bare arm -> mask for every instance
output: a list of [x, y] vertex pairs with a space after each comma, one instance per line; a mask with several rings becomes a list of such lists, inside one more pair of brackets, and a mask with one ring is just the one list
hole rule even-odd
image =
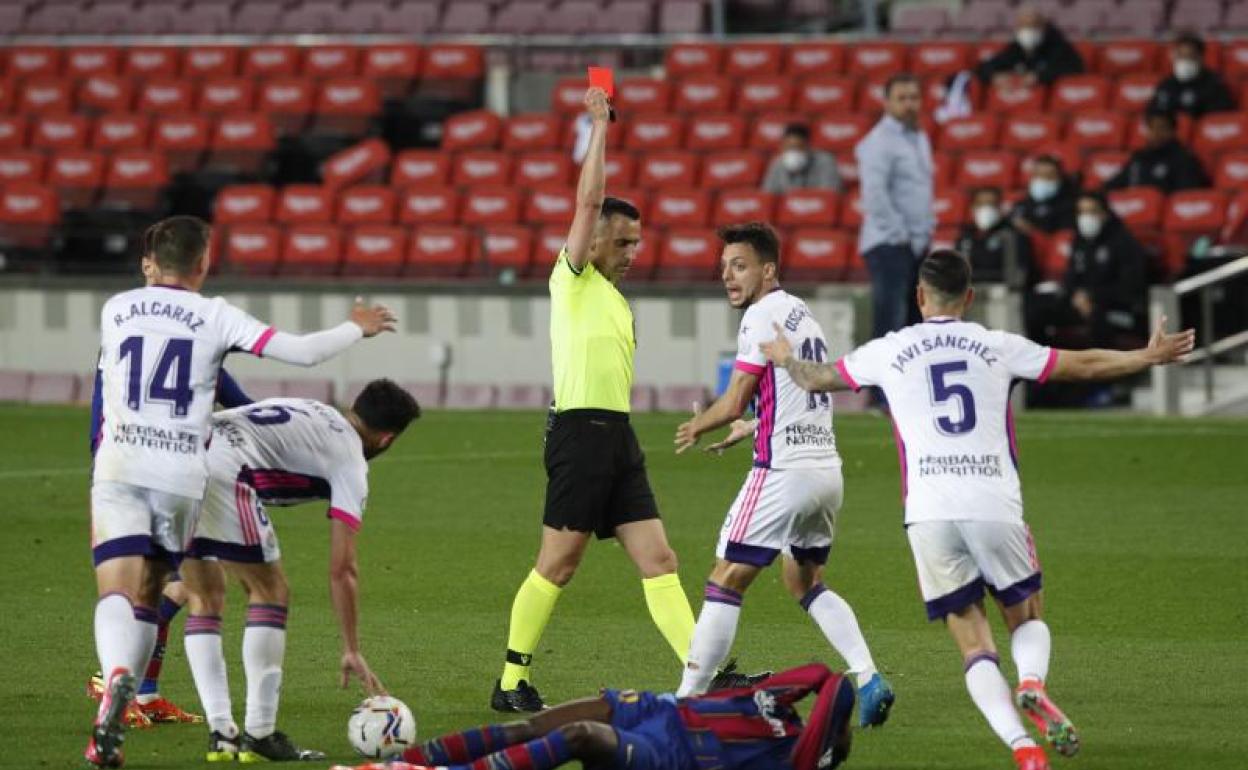
[[735, 368], [727, 389], [705, 412], [698, 412], [696, 404], [694, 417], [678, 427], [674, 441], [677, 453], [681, 453], [696, 444], [702, 434], [728, 424], [741, 417], [752, 399], [758, 384], [758, 376]]
[[579, 272], [589, 260], [592, 236], [599, 217], [605, 195], [605, 149], [609, 117], [609, 108], [605, 92], [598, 88], [592, 88], [586, 93], [585, 101], [592, 123], [589, 145], [581, 169], [576, 194], [576, 208], [566, 243], [567, 257], [572, 268]]
[[1074, 381], [1111, 380], [1135, 374], [1153, 366], [1169, 364], [1179, 360], [1193, 349], [1195, 340], [1194, 330], [1190, 329], [1168, 335], [1165, 330], [1166, 319], [1162, 317], [1147, 347], [1129, 351], [1098, 349], [1078, 351], [1058, 350], [1056, 362], [1049, 379], [1063, 381]]
[[331, 520], [330, 590], [332, 603], [337, 617], [343, 640], [343, 653], [340, 665], [341, 673], [341, 686], [345, 688], [348, 684], [352, 674], [357, 675], [370, 695], [384, 694], [384, 688], [361, 654], [358, 636], [358, 566], [356, 552], [356, 532], [340, 519], [335, 518]]
[[777, 334], [776, 340], [760, 344], [760, 349], [767, 358], [777, 365], [783, 367], [797, 385], [805, 390], [813, 392], [834, 392], [856, 389], [843, 379], [835, 364], [804, 361], [797, 359], [793, 354], [792, 347], [785, 336], [782, 328], [777, 324], [773, 324]]

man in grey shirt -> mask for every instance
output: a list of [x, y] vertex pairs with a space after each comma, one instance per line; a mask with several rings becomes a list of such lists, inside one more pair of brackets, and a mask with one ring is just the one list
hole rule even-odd
[[918, 125], [921, 102], [920, 83], [914, 75], [904, 73], [895, 75], [885, 84], [885, 114], [855, 148], [859, 172], [864, 219], [859, 238], [859, 248], [870, 273], [873, 295], [873, 336], [878, 337], [918, 320], [914, 297], [918, 261], [922, 259], [931, 241], [935, 222], [933, 210], [933, 171], [931, 147], [928, 138]]
[[786, 126], [780, 145], [780, 152], [769, 164], [762, 187], [766, 193], [782, 194], [794, 189], [824, 189], [841, 192], [842, 186], [835, 159], [830, 153], [812, 149], [810, 128], [806, 124], [794, 123]]

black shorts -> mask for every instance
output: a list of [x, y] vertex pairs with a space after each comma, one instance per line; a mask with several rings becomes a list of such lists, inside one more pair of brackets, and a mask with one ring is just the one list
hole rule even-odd
[[595, 533], [602, 539], [613, 537], [616, 527], [627, 523], [659, 518], [658, 508], [645, 471], [645, 458], [625, 413], [586, 409], [561, 412], [555, 416], [547, 436], [544, 456], [548, 482], [543, 523], [553, 529]]

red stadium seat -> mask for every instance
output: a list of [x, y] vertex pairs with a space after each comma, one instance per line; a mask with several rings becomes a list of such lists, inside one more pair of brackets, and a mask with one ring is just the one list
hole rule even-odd
[[560, 147], [560, 122], [557, 117], [549, 114], [532, 113], [528, 114], [515, 115], [507, 119], [502, 132], [502, 149], [512, 151], [552, 150]]
[[650, 213], [652, 191], [641, 188], [615, 188], [611, 190], [611, 195], [634, 205], [642, 215], [643, 226], [649, 226], [648, 218]]
[[658, 227], [701, 227], [706, 225], [709, 219], [710, 209], [708, 196], [706, 192], [698, 190], [665, 190], [656, 191], [651, 206], [649, 224]]
[[587, 80], [581, 76], [572, 78], [563, 78], [557, 82], [552, 93], [551, 100], [552, 110], [557, 113], [566, 117], [574, 116], [584, 112], [584, 100], [587, 87]]
[[85, 210], [94, 206], [100, 189], [103, 185], [106, 166], [106, 157], [103, 153], [92, 151], [69, 151], [55, 154], [49, 161], [46, 176], [46, 184], [58, 191], [62, 208], [68, 210]]
[[282, 246], [282, 236], [279, 228], [269, 224], [247, 223], [230, 225], [224, 228], [224, 235], [220, 241], [221, 256], [224, 262], [239, 271], [244, 273], [270, 275], [276, 272], [280, 263]]
[[669, 47], [666, 52], [664, 62], [666, 75], [669, 79], [698, 74], [715, 74], [720, 73], [723, 59], [723, 49], [716, 44], [693, 43], [679, 43]]
[[241, 72], [243, 76], [262, 79], [294, 77], [299, 74], [299, 49], [289, 45], [263, 44], [246, 49], [242, 52]]
[[744, 146], [746, 135], [746, 122], [744, 117], [739, 115], [712, 115], [700, 114], [689, 123], [684, 145], [687, 149], [698, 151], [721, 150], [736, 150]]
[[764, 169], [762, 160], [759, 154], [753, 151], [724, 151], [706, 156], [703, 161], [700, 183], [702, 187], [709, 189], [719, 189], [745, 187], [756, 187], [760, 184]]
[[857, 80], [849, 77], [833, 75], [822, 75], [806, 78], [799, 83], [794, 108], [797, 112], [810, 113], [834, 113], [841, 115], [850, 111], [855, 103], [857, 87]]
[[960, 191], [943, 190], [936, 192], [933, 198], [933, 209], [938, 227], [956, 227], [966, 223], [966, 218], [968, 201], [966, 196]]
[[255, 102], [255, 84], [253, 80], [242, 78], [221, 78], [204, 81], [200, 84], [196, 104], [197, 111], [210, 114], [251, 111]]
[[130, 149], [141, 149], [147, 147], [152, 119], [148, 115], [128, 114], [102, 115], [96, 120], [92, 134], [91, 145], [95, 149], [112, 151]]
[[476, 81], [484, 76], [484, 56], [482, 48], [474, 45], [452, 44], [437, 44], [426, 48], [424, 62], [423, 81]]
[[1099, 189], [1111, 178], [1119, 172], [1126, 163], [1129, 157], [1128, 153], [1121, 151], [1099, 151], [1090, 154], [1084, 163], [1082, 171], [1085, 189]]
[[1026, 85], [1020, 84], [995, 85], [989, 89], [986, 109], [990, 111], [1007, 113], [1024, 112], [1037, 112], [1043, 110], [1046, 99], [1046, 90], [1044, 86], [1036, 85]]
[[1078, 75], [1061, 78], [1051, 88], [1049, 109], [1053, 111], [1068, 112], [1091, 110], [1104, 110], [1108, 108], [1110, 92], [1110, 82], [1104, 76], [1090, 75]]
[[[568, 231], [566, 227], [560, 226], [546, 226], [538, 229], [535, 244], [535, 263], [540, 268], [545, 268], [554, 263], [567, 240]], [[629, 277], [636, 277], [636, 262], [634, 262], [634, 269], [630, 269]], [[643, 243], [646, 237], [643, 233]]]
[[608, 190], [613, 191], [619, 188], [630, 188], [634, 183], [636, 172], [636, 163], [633, 154], [615, 153], [607, 157], [605, 165], [606, 180]]
[[764, 112], [778, 112], [788, 110], [794, 101], [795, 89], [792, 79], [785, 76], [774, 75], [770, 76], [748, 78], [738, 83], [735, 99], [735, 109], [739, 112], [753, 113]]
[[335, 216], [335, 221], [343, 225], [389, 225], [394, 221], [395, 207], [395, 194], [391, 187], [378, 185], [358, 185], [343, 189], [338, 197]]
[[747, 145], [750, 149], [772, 151], [777, 150], [784, 131], [787, 125], [795, 123], [807, 124], [806, 116], [797, 114], [776, 113], [757, 117], [750, 127]]
[[1163, 223], [1165, 234], [1165, 248], [1163, 254], [1163, 266], [1166, 277], [1172, 279], [1182, 273], [1185, 267], [1188, 253], [1194, 241], [1203, 236], [1216, 238], [1221, 232], [1227, 218], [1227, 196], [1224, 191], [1206, 190], [1187, 190], [1172, 194], [1167, 201]]
[[472, 240], [468, 231], [463, 228], [432, 225], [419, 227], [412, 237], [408, 255], [406, 273], [418, 275], [456, 276], [461, 275], [466, 271], [470, 255]]
[[116, 47], [90, 46], [69, 48], [64, 55], [63, 73], [66, 77], [80, 79], [96, 74], [118, 74], [122, 50]]
[[637, 180], [637, 185], [646, 188], [685, 188], [694, 186], [698, 175], [699, 157], [690, 152], [664, 152], [644, 155], [640, 161]]
[[300, 184], [287, 186], [280, 191], [274, 213], [274, 220], [283, 224], [327, 223], [332, 220], [333, 204], [333, 190], [327, 186]]
[[796, 43], [787, 47], [784, 71], [788, 76], [799, 77], [810, 75], [838, 74], [845, 71], [846, 52], [844, 47], [838, 43], [813, 42], [809, 43]]
[[673, 109], [679, 113], [695, 113], [699, 114], [727, 112], [731, 107], [733, 88], [733, 82], [725, 77], [706, 75], [693, 75], [680, 81], [674, 86]]
[[319, 45], [307, 47], [303, 49], [298, 73], [308, 77], [329, 78], [352, 77], [360, 73], [361, 49], [350, 45]]
[[1000, 130], [1000, 121], [996, 116], [989, 114], [980, 114], [972, 116], [948, 121], [941, 129], [938, 146], [944, 151], [991, 149], [997, 147]]
[[659, 255], [657, 277], [666, 280], [710, 279], [718, 266], [721, 252], [721, 244], [714, 231], [697, 229], [674, 229], [668, 233], [664, 239]]
[[40, 152], [25, 150], [12, 150], [0, 152], [0, 184], [23, 183], [40, 184], [44, 180], [45, 155]]
[[216, 170], [227, 170], [242, 174], [256, 173], [276, 144], [275, 130], [266, 115], [242, 113], [221, 116], [217, 121], [210, 145], [210, 153], [206, 164]]
[[[1095, 64], [1095, 70], [1104, 75], [1114, 77], [1158, 72], [1161, 45], [1153, 41], [1141, 40], [1108, 41], [1101, 45]], [[1160, 78], [1154, 77], [1154, 83]]]
[[193, 84], [190, 80], [167, 79], [154, 79], [146, 82], [139, 90], [135, 109], [140, 112], [165, 114], [191, 111], [193, 104]]
[[877, 76], [887, 76], [905, 69], [908, 49], [906, 43], [890, 42], [879, 42], [871, 40], [860, 40], [849, 46], [847, 65], [848, 71], [863, 78], [873, 78]]
[[260, 86], [256, 107], [259, 112], [267, 113], [273, 126], [280, 136], [294, 135], [304, 130], [312, 111], [315, 97], [315, 83], [311, 79], [290, 77], [280, 77], [263, 81]]
[[993, 186], [1008, 189], [1014, 187], [1017, 171], [1017, 159], [1014, 154], [1006, 151], [968, 151], [961, 156], [955, 177], [955, 184], [964, 187]]
[[195, 45], [186, 49], [182, 60], [181, 75], [187, 78], [228, 78], [238, 75], [240, 54], [244, 49], [237, 46], [203, 46]]
[[[941, 151], [933, 153], [932, 157], [933, 175], [933, 186], [937, 189], [953, 184], [955, 164], [955, 154]], [[843, 164], [841, 168], [842, 175], [844, 175], [844, 169]], [[854, 179], [856, 184], [857, 178], [855, 174]], [[840, 165], [840, 159], [837, 164]]]
[[1206, 114], [1196, 125], [1193, 147], [1194, 151], [1208, 164], [1213, 157], [1226, 151], [1248, 149], [1248, 115], [1241, 113], [1228, 113]]
[[550, 151], [524, 153], [515, 159], [511, 180], [512, 184], [525, 187], [533, 187], [543, 185], [570, 185], [574, 164], [566, 152], [552, 150]]
[[1233, 151], [1221, 155], [1216, 166], [1216, 178], [1214, 184], [1215, 188], [1241, 190], [1248, 189], [1248, 151]]
[[63, 48], [48, 46], [17, 46], [9, 49], [7, 74], [13, 78], [23, 80], [34, 77], [56, 76], [61, 72]]
[[811, 142], [814, 148], [831, 152], [851, 151], [872, 126], [873, 122], [870, 117], [861, 114], [855, 115], [851, 114], [843, 116], [827, 116], [821, 119], [812, 127]]
[[1122, 112], [1143, 112], [1152, 98], [1158, 81], [1158, 76], [1149, 74], [1127, 74], [1120, 77], [1114, 85], [1111, 103], [1111, 109]]
[[1161, 191], [1152, 187], [1134, 187], [1112, 191], [1109, 195], [1109, 202], [1112, 209], [1132, 231], [1155, 231], [1160, 227], [1165, 197]]
[[391, 156], [389, 145], [380, 138], [370, 138], [339, 151], [328, 158], [322, 166], [321, 175], [323, 182], [329, 187], [341, 187], [351, 184], [367, 182], [378, 183], [383, 181], [386, 169], [390, 162]]
[[884, 88], [888, 80], [887, 76], [877, 76], [871, 79], [863, 81], [858, 93], [856, 108], [858, 112], [876, 116], [883, 110], [885, 105], [884, 94]]
[[1067, 230], [1054, 233], [1050, 235], [1039, 231], [1034, 231], [1031, 237], [1042, 280], [1061, 281], [1067, 270], [1073, 242], [1074, 232]]
[[1221, 73], [1230, 83], [1242, 82], [1248, 75], [1248, 41], [1240, 40], [1238, 41], [1228, 41], [1223, 50]]
[[0, 245], [41, 248], [48, 246], [55, 226], [60, 222], [60, 206], [56, 191], [50, 187], [39, 185], [14, 183], [0, 188]]
[[771, 221], [776, 207], [776, 199], [774, 195], [754, 189], [724, 190], [718, 195], [712, 217], [712, 224], [717, 226], [750, 221]]
[[210, 142], [210, 120], [204, 116], [192, 114], [162, 116], [156, 121], [152, 131], [151, 142], [151, 149], [163, 152], [166, 158], [169, 174], [185, 173], [197, 170], [202, 164]]
[[854, 245], [851, 235], [834, 229], [799, 228], [789, 237], [783, 260], [785, 276], [798, 280], [835, 281], [840, 280], [849, 266]]
[[910, 49], [910, 70], [920, 77], [947, 77], [972, 66], [970, 48], [963, 42], [937, 41], [918, 43]]
[[737, 43], [727, 48], [723, 65], [724, 74], [736, 78], [780, 74], [783, 62], [783, 46], [773, 43]]
[[1065, 140], [1084, 149], [1120, 149], [1123, 145], [1127, 126], [1126, 117], [1119, 113], [1107, 112], [1086, 112], [1072, 115], [1069, 121]]
[[105, 188], [102, 194], [101, 205], [116, 208], [126, 208], [144, 211], [154, 211], [163, 200], [164, 189], [170, 182], [165, 156], [158, 152], [126, 151], [112, 155], [106, 173]]
[[456, 114], [447, 119], [443, 126], [442, 149], [447, 150], [478, 149], [492, 149], [498, 146], [502, 128], [502, 121], [497, 115], [486, 110], [475, 110]]
[[508, 183], [511, 173], [512, 156], [506, 153], [497, 151], [468, 151], [457, 154], [452, 166], [452, 183], [459, 185], [504, 185]]
[[682, 140], [685, 126], [683, 118], [674, 115], [656, 114], [634, 116], [626, 125], [625, 148], [632, 150], [656, 151], [679, 149]]
[[173, 78], [179, 74], [179, 50], [173, 47], [161, 46], [137, 46], [124, 49], [121, 64], [121, 74], [133, 78]]
[[298, 224], [287, 229], [283, 242], [281, 265], [283, 274], [333, 274], [338, 272], [342, 258], [342, 232], [337, 226], [325, 224]]
[[216, 197], [213, 211], [215, 223], [222, 224], [251, 223], [267, 223], [272, 218], [277, 195], [273, 187], [263, 184], [228, 185], [219, 191]]
[[479, 188], [470, 190], [465, 194], [461, 215], [461, 223], [471, 225], [513, 224], [518, 222], [521, 208], [520, 191], [512, 188]]
[[391, 171], [390, 183], [396, 187], [423, 186], [440, 186], [446, 184], [449, 180], [452, 156], [448, 153], [426, 150], [409, 149], [399, 152], [395, 159]]
[[1027, 152], [1033, 152], [1043, 146], [1058, 142], [1062, 122], [1055, 114], [1028, 114], [1011, 115], [1005, 122], [1002, 130], [1000, 148]]
[[863, 212], [861, 198], [857, 193], [850, 195], [845, 195], [840, 200], [839, 218], [841, 227], [854, 232], [863, 225]]
[[403, 271], [408, 249], [408, 233], [405, 228], [383, 225], [360, 225], [350, 229], [346, 237], [345, 256], [342, 267], [342, 273], [350, 275], [358, 274], [396, 276]]
[[78, 111], [90, 113], [119, 112], [128, 111], [133, 103], [134, 87], [132, 79], [109, 74], [98, 74], [87, 78], [78, 86], [77, 97]]
[[663, 112], [669, 108], [671, 97], [671, 88], [669, 83], [651, 78], [630, 78], [622, 80], [616, 84], [616, 94], [613, 101], [614, 106], [624, 115], [639, 113]]
[[45, 77], [29, 77], [22, 81], [17, 99], [17, 109], [22, 113], [62, 113], [71, 112], [74, 108], [72, 81], [66, 79]]
[[[944, 103], [947, 95], [949, 83], [947, 78], [943, 76], [937, 76], [926, 79], [922, 85], [922, 93], [925, 110], [934, 110]], [[978, 80], [973, 79], [968, 83], [967, 97], [973, 109], [977, 109], [982, 102], [983, 90]]]
[[29, 142], [32, 148], [54, 150], [81, 149], [85, 148], [90, 130], [90, 122], [85, 116], [72, 114], [48, 114], [39, 117], [34, 123]]
[[529, 227], [517, 225], [499, 225], [485, 228], [479, 240], [481, 259], [493, 272], [509, 269], [522, 276], [527, 275], [532, 267], [534, 249], [533, 232]]
[[454, 188], [441, 188], [423, 184], [404, 190], [400, 195], [398, 207], [398, 219], [401, 224], [420, 225], [430, 224], [445, 225], [455, 224], [459, 221], [460, 201], [460, 194]]
[[783, 227], [811, 227], [822, 228], [835, 227], [838, 223], [838, 215], [840, 207], [840, 195], [830, 190], [792, 190], [782, 195], [779, 201], [776, 214], [776, 225]]
[[317, 92], [314, 110], [316, 115], [312, 128], [313, 132], [346, 136], [357, 136], [365, 133], [373, 118], [381, 112], [381, 98], [379, 90], [374, 82], [365, 78], [332, 78], [322, 82]]
[[422, 60], [422, 51], [418, 46], [411, 44], [394, 43], [369, 46], [363, 51], [360, 74], [376, 83], [383, 97], [389, 99], [400, 97], [406, 94], [420, 75]]
[[527, 223], [539, 225], [560, 225], [566, 228], [571, 223], [576, 207], [576, 198], [573, 190], [562, 188], [533, 189], [529, 194], [524, 211], [523, 220]]
[[[0, 111], [6, 114], [13, 111], [13, 104], [15, 97], [15, 85], [13, 81], [0, 80]], [[0, 66], [2, 66], [2, 58], [0, 58]]]

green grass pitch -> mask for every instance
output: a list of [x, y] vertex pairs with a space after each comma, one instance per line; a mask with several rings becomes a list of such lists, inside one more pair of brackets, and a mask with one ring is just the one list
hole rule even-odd
[[[1160, 421], [1126, 415], [1028, 414], [1019, 421], [1026, 507], [1045, 572], [1047, 615], [1055, 638], [1050, 690], [1083, 731], [1083, 754], [1074, 761], [1055, 759], [1055, 766], [1104, 770], [1245, 768], [1248, 751], [1248, 421]], [[510, 600], [536, 553], [544, 477], [539, 459], [543, 414], [430, 414], [414, 425], [393, 450], [373, 464], [371, 500], [361, 536], [362, 635], [365, 653], [391, 692], [415, 708], [422, 737], [494, 719], [486, 704], [501, 663]], [[4, 526], [0, 686], [0, 767], [79, 767], [93, 708], [82, 690], [95, 665], [90, 618], [95, 597], [88, 551], [86, 413], [82, 409], [0, 407], [0, 510]], [[845, 462], [846, 493], [828, 578], [855, 608], [877, 661], [894, 683], [899, 700], [886, 728], [858, 735], [848, 767], [861, 769], [1004, 770], [1013, 764], [965, 695], [960, 661], [942, 626], [925, 621], [901, 524], [896, 455], [887, 421], [869, 415], [837, 418], [838, 439]], [[605, 685], [671, 690], [679, 678], [678, 664], [648, 619], [639, 582], [621, 550], [609, 542], [596, 543], [560, 603], [536, 656], [536, 682], [551, 702], [586, 695]], [[298, 741], [350, 761], [344, 722], [361, 692], [336, 688], [339, 644], [327, 592], [327, 529], [321, 505], [274, 513], [294, 592], [280, 725]], [[697, 609], [719, 526], [749, 464], [744, 447], [722, 458], [672, 455], [670, 441], [679, 415], [648, 415], [635, 419], [686, 587]], [[772, 574], [766, 574], [747, 597], [736, 650], [745, 668], [783, 667], [813, 660], [841, 663]], [[130, 734], [128, 768], [202, 766], [203, 727], [173, 726]], [[199, 710], [182, 647], [179, 617], [165, 667], [164, 691], [180, 704]], [[242, 720], [241, 601], [235, 590], [225, 628], [236, 715]]]

